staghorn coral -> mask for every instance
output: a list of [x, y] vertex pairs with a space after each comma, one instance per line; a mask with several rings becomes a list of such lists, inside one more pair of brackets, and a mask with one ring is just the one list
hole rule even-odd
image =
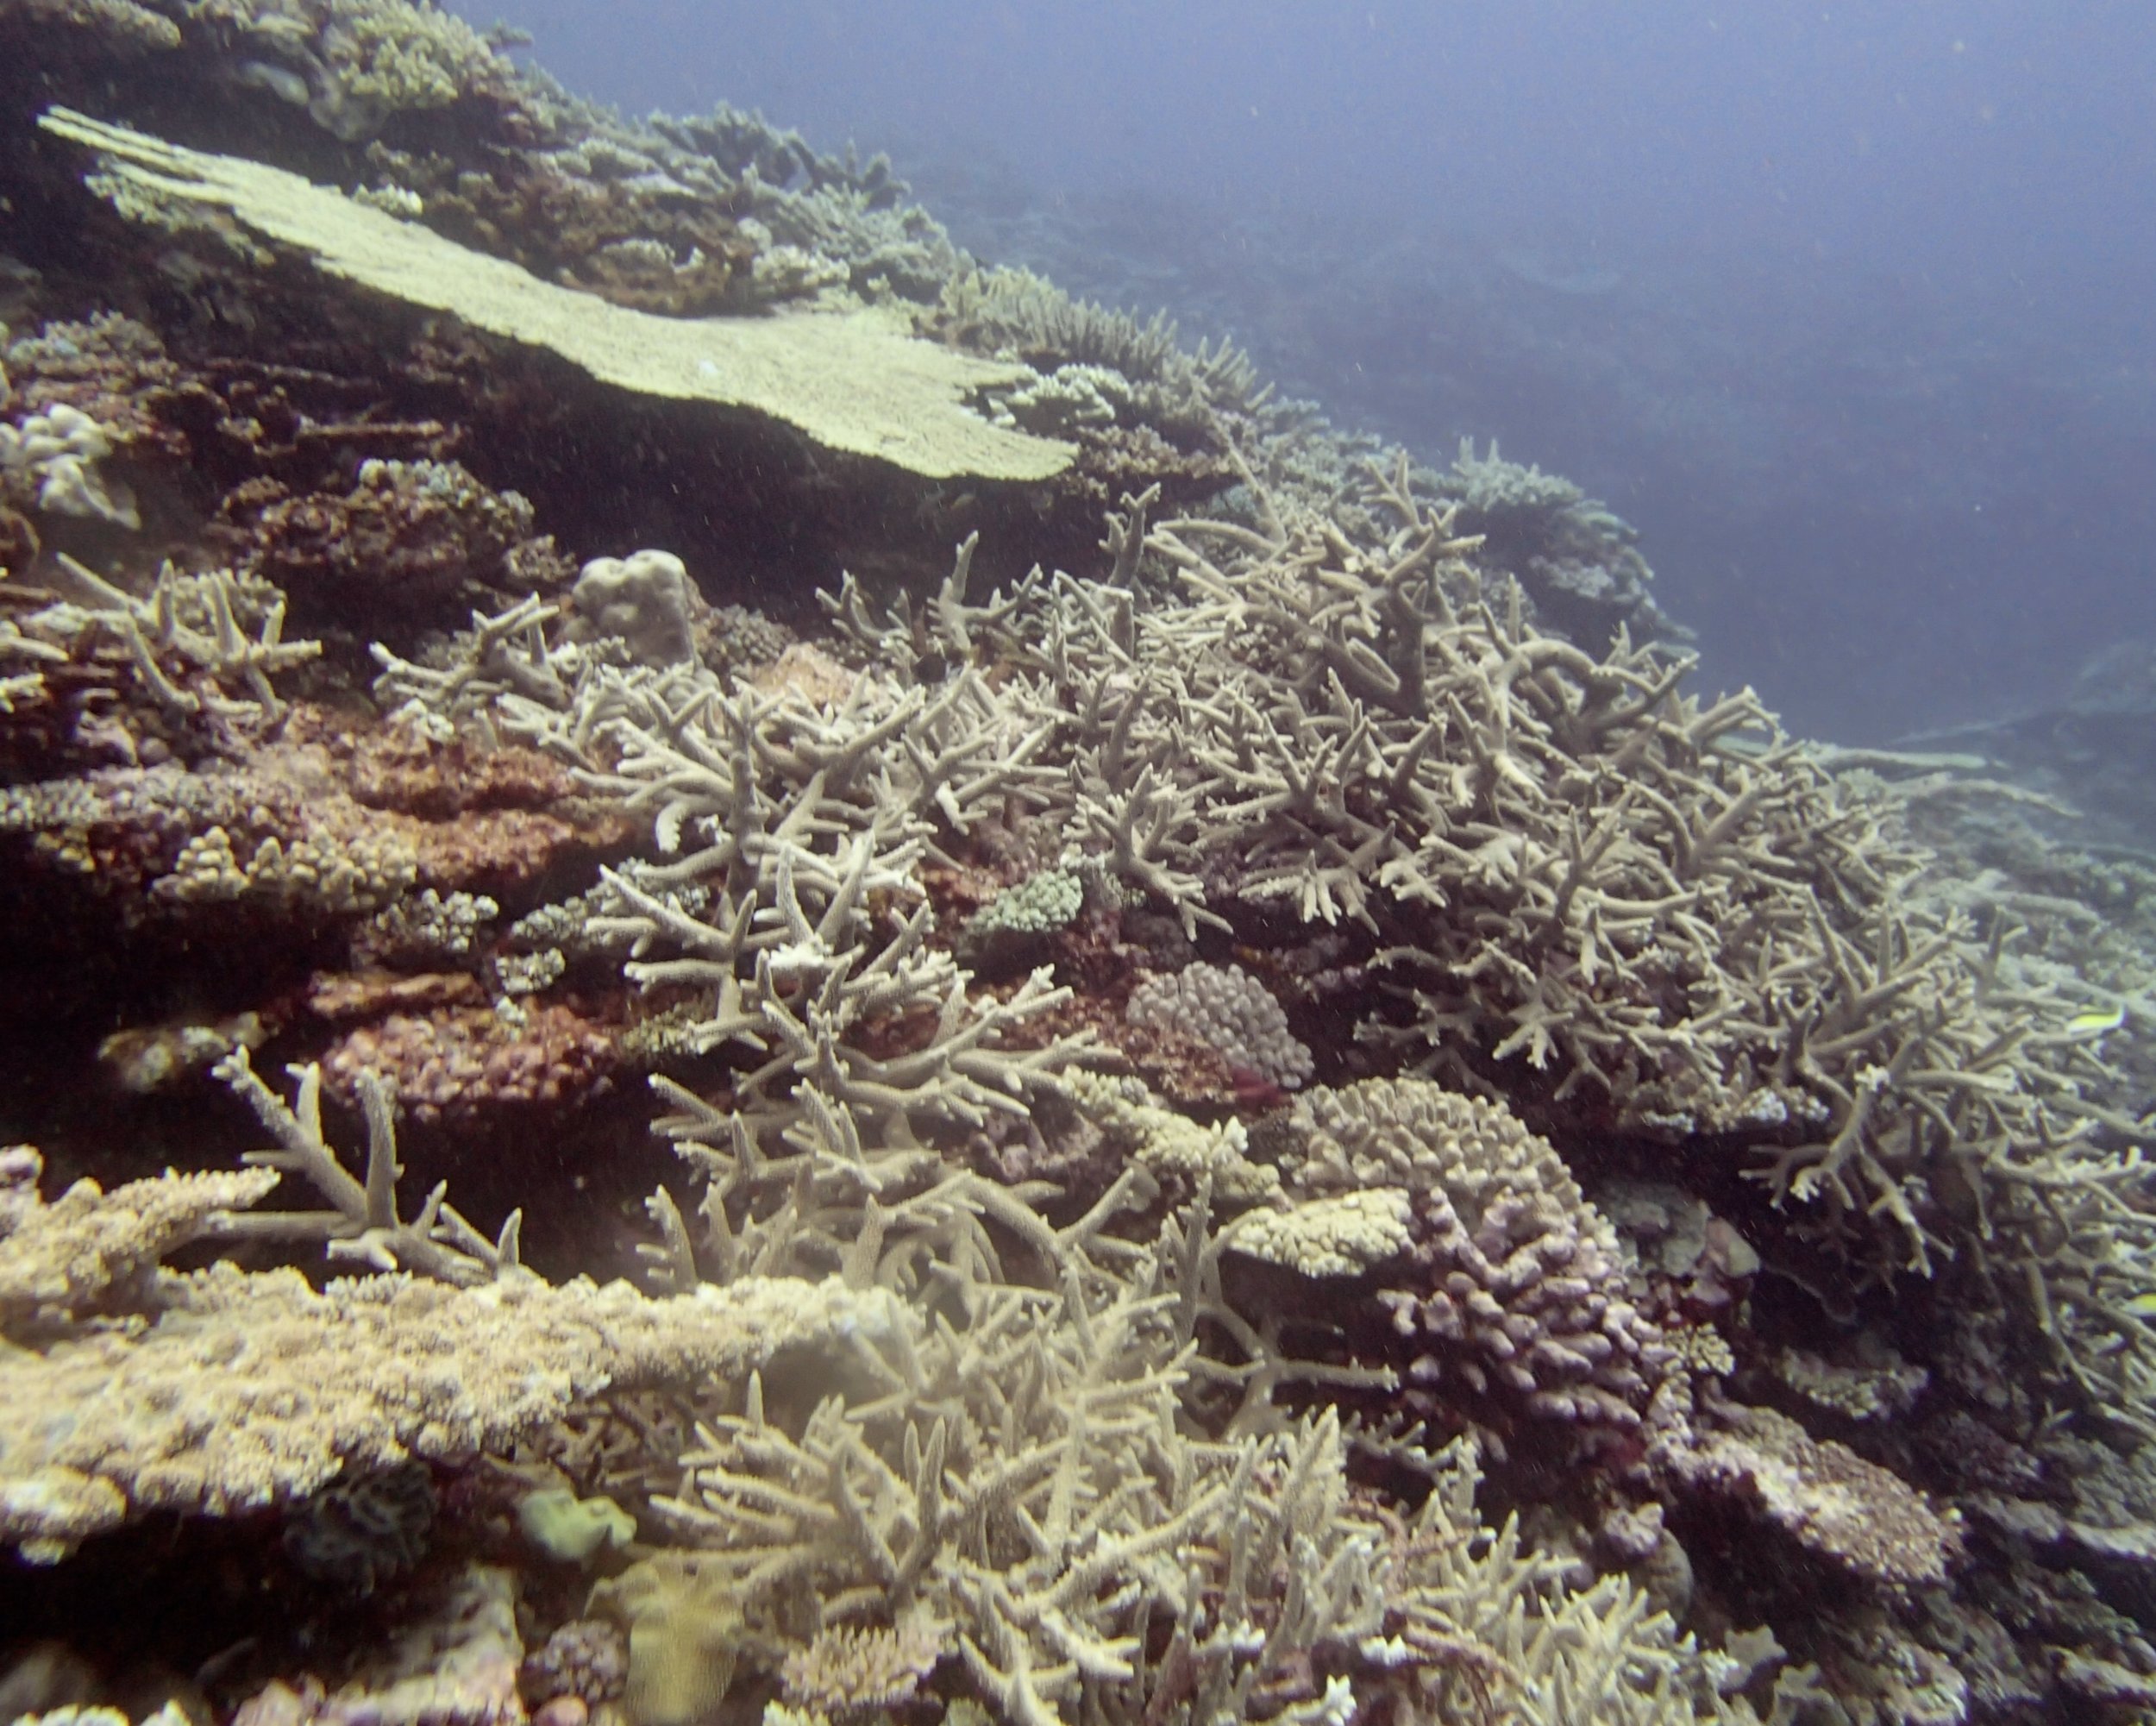
[[[655, 1500], [655, 1513], [701, 1547], [652, 1560], [601, 1599], [630, 1623], [631, 1718], [675, 1722], [745, 1676], [776, 1671], [789, 1701], [840, 1718], [912, 1690], [943, 1647], [954, 1656], [937, 1672], [1006, 1717], [1041, 1726], [1074, 1717], [1336, 1721], [1361, 1705], [1450, 1709], [1475, 1696], [1525, 1709], [1554, 1695], [1592, 1696], [1613, 1720], [1749, 1719], [1715, 1695], [1701, 1654], [1618, 1579], [1573, 1591], [1558, 1580], [1562, 1566], [1524, 1552], [1514, 1526], [1495, 1533], [1476, 1524], [1472, 1452], [1420, 1458], [1438, 1486], [1410, 1522], [1355, 1497], [1346, 1485], [1339, 1429], [1329, 1415], [1267, 1434], [1214, 1442], [1174, 1422], [1201, 1294], [1204, 1223], [1190, 1219], [1198, 1261], [1172, 1232], [1156, 1251], [1153, 1279], [1104, 1278], [1075, 1258], [1061, 1300], [968, 1277], [955, 1321], [894, 1332], [856, 1351], [837, 1393], [824, 1375], [804, 1400], [773, 1373], [705, 1421], [675, 1494]], [[639, 1691], [639, 1648], [654, 1688]]]
[[[1533, 1086], [1545, 1118], [1675, 1139], [1712, 1132], [1796, 1213], [1797, 1235], [1875, 1279], [1938, 1271], [1951, 1216], [1981, 1204], [2009, 1263], [2040, 1266], [2038, 1282], [2006, 1277], [1986, 1299], [2025, 1303], [2067, 1373], [2095, 1372], [2117, 1394], [2143, 1370], [2142, 1338], [2102, 1284], [2147, 1259], [2146, 1172], [2104, 1153], [2106, 1079], [2080, 1050], [2054, 1065], [2020, 1064], [2027, 1014], [1985, 982], [1990, 960], [1959, 914], [1908, 892], [1925, 864], [1891, 803], [1854, 795], [1777, 733], [1748, 693], [1703, 705], [1677, 694], [1687, 662], [1619, 641], [1599, 658], [1528, 624], [1517, 595], [1480, 598], [1452, 518], [1417, 500], [1406, 464], [1363, 469], [1369, 526], [1356, 537], [1247, 468], [1258, 524], [1185, 518], [1143, 527], [1144, 557], [1170, 568], [1189, 599], [1148, 606], [1101, 582], [1031, 578], [981, 604], [967, 595], [968, 549], [929, 605], [876, 618], [852, 583], [826, 601], [835, 622], [903, 687], [927, 663], [1014, 665], [998, 691], [1012, 723], [1051, 725], [1032, 819], [1058, 823], [1125, 886], [1173, 909], [1188, 931], [1282, 913], [1363, 932], [1363, 951], [1398, 994], [1360, 1032], [1467, 1088]], [[2064, 1257], [2046, 1246], [2041, 1216], [2065, 1202], [2087, 1238]]]
[[369, 154], [391, 183], [379, 191], [441, 230], [547, 278], [573, 284], [617, 305], [679, 317], [750, 312], [812, 298], [832, 286], [849, 286], [864, 299], [888, 298], [895, 289], [931, 298], [958, 254], [924, 211], [899, 204], [906, 189], [881, 156], [864, 163], [817, 154], [798, 136], [724, 105], [705, 118], [630, 118], [546, 91], [548, 147], [519, 150], [474, 173], [436, 152], [394, 150], [377, 142]]
[[[580, 666], [573, 689], [555, 675], [492, 696], [503, 725], [576, 765], [585, 782], [649, 819], [662, 856], [693, 836], [698, 848], [655, 869], [603, 874], [614, 911], [592, 926], [630, 942], [627, 976], [642, 988], [698, 990], [708, 1006], [693, 1040], [704, 1051], [733, 1045], [763, 1056], [741, 1083], [743, 1109], [780, 1127], [795, 1117], [793, 1087], [811, 1080], [869, 1125], [939, 1117], [978, 1125], [989, 1112], [1018, 1113], [1026, 1086], [1067, 1063], [1083, 1040], [1063, 1037], [1038, 1050], [1014, 1045], [1015, 1032], [1066, 997], [1038, 971], [1003, 1001], [974, 997], [949, 953], [931, 945], [931, 908], [898, 914], [896, 904], [924, 896], [914, 869], [938, 823], [965, 829], [1030, 778], [1027, 741], [1012, 738], [978, 680], [962, 681], [936, 700], [862, 679], [836, 707], [743, 685], [724, 694], [700, 666], [665, 669]], [[431, 687], [397, 668], [390, 675], [423, 703], [456, 706], [466, 694], [454, 670]], [[533, 635], [527, 664], [554, 666], [559, 652]], [[675, 894], [687, 888], [705, 895], [692, 910]]]
[[[1273, 1390], [1369, 1414], [1371, 1473], [1403, 1465], [1375, 1361], [1413, 1364], [1369, 1321], [1368, 1287], [1250, 1263], [1238, 1240], [1285, 1239], [1300, 1215], [1321, 1246], [1384, 1200], [1296, 1184], [1277, 1123], [1209, 1127], [1114, 1081], [1071, 1073], [1056, 1033], [1101, 1023], [1136, 972], [1175, 970], [1202, 936], [1260, 976], [1315, 1041], [1331, 1076], [1423, 1065], [1451, 1086], [1509, 1102], [1589, 1179], [1598, 1205], [1619, 1164], [1699, 1189], [1657, 1199], [1661, 1224], [1624, 1227], [1641, 1252], [1626, 1297], [1664, 1327], [1677, 1377], [1792, 1386], [1806, 1413], [1914, 1482], [1976, 1501], [1953, 1417], [1979, 1409], [2009, 1453], [1970, 1561], [1877, 1613], [1822, 1563], [1774, 1567], [1783, 1541], [1694, 1541], [1697, 1623], [1761, 1600], [1833, 1695], [1808, 1704], [1821, 1716], [1958, 1705], [2127, 1713], [2155, 1669], [2119, 1604], [2141, 1591], [2143, 1503], [2115, 1479], [2146, 1434], [2151, 1347], [2148, 1175], [2130, 1152], [2149, 1064], [2131, 1029], [2076, 1041], [2083, 1010], [2125, 1005], [2138, 1022], [2146, 986], [2096, 950], [2096, 907], [2123, 918], [2138, 864], [1940, 890], [1904, 820], [1963, 794], [1915, 786], [1784, 744], [1753, 702], [1693, 701], [1668, 653], [1599, 650], [1623, 596], [1622, 526], [1576, 508], [1560, 484], [1520, 500], [1517, 523], [1261, 399], [1234, 359], [1194, 373], [1170, 342], [1060, 307], [1043, 289], [1040, 373], [1079, 367], [1056, 343], [1109, 340], [1129, 392], [1103, 392], [1114, 426], [1081, 424], [1069, 496], [1128, 492], [1098, 566], [1072, 561], [1073, 536], [1012, 530], [989, 549], [1081, 572], [968, 593], [963, 562], [887, 613], [834, 594], [835, 660], [808, 657], [756, 688], [782, 715], [680, 675], [634, 679], [532, 602], [518, 619], [476, 619], [472, 645], [393, 641], [387, 689], [416, 704], [396, 746], [360, 726], [348, 755], [303, 705], [285, 716], [309, 743], [260, 747], [214, 722], [180, 724], [108, 630], [60, 650], [18, 627], [1, 671], [31, 721], [13, 731], [23, 775], [51, 786], [69, 763], [37, 756], [37, 728], [81, 691], [115, 703], [139, 754], [246, 753], [235, 784], [190, 784], [187, 836], [222, 826], [243, 874], [266, 838], [332, 847], [373, 821], [411, 848], [427, 887], [582, 903], [529, 955], [581, 1013], [621, 967], [706, 963], [703, 974], [642, 972], [652, 1039], [693, 1094], [667, 1093], [672, 1139], [702, 1183], [701, 1205], [663, 1215], [655, 1275], [828, 1270], [968, 1327], [983, 1285], [1021, 1287], [1043, 1324], [1099, 1315], [1113, 1283], [1155, 1277], [1202, 1314], [1165, 1449], [1232, 1447], [1282, 1419]], [[1180, 1605], [1151, 1597], [1142, 1670], [1079, 1705], [1095, 1718], [1712, 1717], [1749, 1663], [1685, 1647], [1635, 1590], [1582, 1582], [1572, 1549], [1634, 1564], [1673, 1608], [1693, 1597], [1678, 1534], [1758, 1522], [1750, 1487], [1694, 1486], [1629, 1467], [1637, 1444], [1595, 1452], [1529, 1535], [1501, 1517], [1577, 1452], [1562, 1423], [1505, 1422], [1514, 1456], [1482, 1488], [1438, 1467], [1428, 1525], [1351, 1494], [1342, 1516], [1369, 1534], [1385, 1616], [1298, 1654], [1286, 1566], [1255, 1584], [1239, 1629], [1217, 1614], [1219, 1550], [1185, 1563]], [[655, 308], [755, 306], [821, 292], [840, 272], [870, 302], [933, 300], [956, 265], [873, 164], [863, 171], [722, 113], [694, 122], [595, 122], [574, 103], [522, 91], [517, 113], [491, 114], [482, 72], [442, 109], [420, 78], [365, 171], [383, 208], [439, 223], [541, 274]], [[295, 487], [365, 453], [444, 460], [473, 389], [439, 333], [340, 397], [248, 323], [258, 279], [194, 250], [169, 260], [234, 350], [181, 417], [221, 425], [203, 470], [275, 471]], [[918, 1063], [1006, 1003], [946, 960], [956, 921], [986, 891], [1054, 859], [1083, 886], [1081, 915], [1041, 951], [1077, 992], [982, 1032], [967, 1111], [943, 1106], [953, 1069]], [[273, 148], [316, 121], [326, 7], [314, 1], [203, 8], [174, 78], [221, 78]], [[738, 1418], [740, 1386], [583, 1404], [627, 1502], [663, 1478], [710, 1411]], [[144, 86], [48, 9], [0, 4], [21, 66], [97, 112], [126, 112]], [[217, 954], [286, 951], [358, 913], [264, 890], [185, 911], [185, 942]], [[348, 1030], [355, 1020], [480, 1011], [500, 970], [399, 981], [335, 975], [305, 986]], [[900, 1621], [853, 1604], [738, 1658], [751, 1710], [818, 1636], [835, 1652]], [[110, 430], [160, 388], [117, 342], [60, 399]], [[136, 907], [147, 821], [78, 849], [111, 871], [110, 903]], [[767, 1375], [769, 1424], [797, 1442], [826, 1382]], [[915, 1692], [916, 1711], [994, 1700], [959, 1656]], [[1301, 1320], [1326, 1359], [1290, 1362], [1246, 1285]], [[1220, 1239], [1177, 1208], [1257, 1171]], [[630, 888], [580, 891], [602, 857], [648, 835]], [[692, 621], [715, 671], [777, 656]], [[1163, 1221], [1211, 1268], [1157, 1270], [1145, 1244]], [[539, 824], [466, 844], [452, 832], [507, 811]], [[117, 303], [169, 304], [116, 255]], [[33, 919], [55, 901], [36, 868], [9, 872]], [[442, 423], [380, 420], [417, 387]], [[1011, 346], [989, 316], [948, 332], [978, 347]], [[1855, 1321], [1857, 1345], [1816, 1343], [1825, 1313]], [[521, 1171], [537, 1202], [559, 1198], [546, 1158]], [[364, 1244], [365, 1206], [334, 1208], [344, 1244]], [[1881, 1369], [1861, 1339], [1887, 1333], [1904, 1365]], [[1241, 481], [1203, 517], [1205, 476]], [[498, 1686], [443, 1711], [508, 1708]], [[2112, 1460], [2057, 1445], [2054, 1420]], [[1532, 591], [1515, 606], [1498, 568], [1517, 568]], [[201, 960], [173, 958], [169, 982], [190, 988]]]
[[[1046, 1726], [1128, 1684], [1142, 1697], [1181, 1665], [1221, 1687], [1271, 1684], [1290, 1717], [1312, 1718], [1322, 1692], [1292, 1659], [1323, 1635], [1351, 1634], [1365, 1604], [1372, 1542], [1337, 1519], [1344, 1495], [1337, 1432], [1323, 1423], [1291, 1437], [1220, 1450], [1186, 1443], [1175, 1460], [1156, 1447], [1178, 1378], [1171, 1297], [1121, 1295], [1099, 1312], [1042, 1323], [1041, 1309], [1014, 1290], [984, 1291], [964, 1331], [919, 1332], [861, 1364], [871, 1375], [856, 1414], [840, 1396], [822, 1400], [797, 1428], [774, 1417], [756, 1384], [742, 1412], [711, 1422], [706, 1440], [684, 1458], [683, 1488], [658, 1511], [706, 1547], [697, 1561], [705, 1587], [724, 1587], [778, 1644], [797, 1643], [789, 1673], [802, 1672], [818, 1622], [849, 1608], [895, 1629], [919, 1613], [945, 1620], [970, 1686], [1012, 1720]], [[1300, 1566], [1307, 1591], [1295, 1615], [1260, 1631], [1245, 1588], [1265, 1591], [1280, 1560]], [[1133, 1625], [1146, 1622], [1140, 1602], [1181, 1625], [1168, 1660], [1158, 1668]], [[1030, 1539], [1001, 1541], [989, 1495], [1022, 1512]], [[1192, 1590], [1219, 1593], [1214, 1622], [1195, 1622]], [[956, 1422], [931, 1412], [946, 1408], [981, 1411]], [[981, 1446], [1000, 1433], [993, 1459]]]
[[947, 272], [929, 326], [945, 339], [990, 353], [1007, 353], [1058, 373], [1113, 378], [1120, 392], [1138, 384], [1141, 411], [1172, 429], [1202, 422], [1218, 408], [1249, 412], [1263, 406], [1270, 387], [1261, 389], [1249, 358], [1224, 341], [1216, 349], [1201, 343], [1194, 354], [1179, 345], [1175, 323], [1163, 312], [1144, 322], [1070, 295], [1026, 269], [996, 268]]
[[[285, 599], [274, 587], [222, 570], [188, 575], [166, 562], [148, 595], [139, 599], [63, 553], [59, 562], [86, 603], [65, 602], [32, 615], [25, 626], [79, 656], [85, 635], [104, 635], [125, 646], [143, 689], [166, 708], [189, 717], [204, 713], [221, 720], [281, 718], [286, 708], [270, 679], [319, 656], [318, 641], [284, 641]], [[224, 687], [235, 680], [247, 690], [237, 697]]]

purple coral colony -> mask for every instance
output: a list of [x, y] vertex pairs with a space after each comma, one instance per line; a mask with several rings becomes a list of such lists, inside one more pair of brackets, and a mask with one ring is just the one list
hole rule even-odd
[[2134, 1721], [2156, 1706], [2156, 1197], [2135, 1145], [2151, 1078], [2130, 1022], [2156, 974], [2140, 866], [2044, 838], [2024, 798], [1953, 762], [1831, 750], [1788, 737], [1752, 696], [1700, 691], [1625, 526], [1559, 480], [1474, 451], [1436, 471], [1270, 395], [1249, 363], [965, 257], [891, 176], [735, 113], [625, 123], [410, 0], [0, 0], [0, 1721], [267, 1726], [909, 1726]]

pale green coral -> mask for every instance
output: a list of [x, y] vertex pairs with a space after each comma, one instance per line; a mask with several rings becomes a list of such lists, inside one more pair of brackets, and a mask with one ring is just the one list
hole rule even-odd
[[1081, 879], [1070, 871], [1056, 869], [1042, 871], [1001, 892], [968, 922], [968, 933], [978, 938], [1051, 933], [1069, 926], [1083, 906], [1084, 890]]
[[187, 21], [234, 35], [248, 49], [272, 57], [241, 62], [238, 78], [304, 109], [317, 124], [348, 143], [372, 137], [394, 113], [443, 109], [485, 84], [505, 85], [511, 69], [483, 36], [453, 12], [408, 0], [186, 0]]
[[969, 357], [907, 334], [902, 321], [873, 311], [757, 318], [677, 319], [642, 313], [555, 284], [270, 165], [189, 150], [58, 107], [40, 118], [44, 131], [100, 152], [107, 184], [149, 198], [158, 195], [229, 212], [252, 229], [309, 255], [325, 273], [421, 307], [451, 313], [483, 331], [558, 354], [601, 381], [636, 394], [746, 407], [790, 424], [830, 449], [877, 458], [931, 478], [1044, 479], [1069, 465], [1072, 445], [995, 426], [962, 405], [968, 393], [1025, 376], [1022, 369]]
[[1243, 1125], [1235, 1120], [1205, 1125], [1160, 1105], [1135, 1080], [1121, 1080], [1076, 1069], [1058, 1074], [1052, 1083], [1112, 1139], [1121, 1143], [1132, 1159], [1156, 1174], [1175, 1175], [1194, 1180], [1211, 1175], [1217, 1196], [1238, 1202], [1263, 1197], [1278, 1190], [1280, 1177], [1276, 1169], [1251, 1162], [1247, 1155], [1248, 1139]]
[[180, 28], [170, 19], [134, 0], [0, 0], [0, 21], [15, 15], [40, 26], [72, 26], [94, 31], [112, 44], [132, 49], [172, 49], [181, 44]]
[[565, 1563], [587, 1564], [604, 1549], [628, 1547], [636, 1535], [636, 1519], [609, 1497], [602, 1496], [580, 1499], [568, 1487], [551, 1487], [532, 1491], [518, 1502], [517, 1523], [527, 1539], [549, 1557]]

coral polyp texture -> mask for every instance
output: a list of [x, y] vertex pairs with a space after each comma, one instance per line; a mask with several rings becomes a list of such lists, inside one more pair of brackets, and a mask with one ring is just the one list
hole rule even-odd
[[0, 0], [0, 204], [19, 211], [0, 297], [0, 1696], [30, 1717], [406, 1726], [1178, 1723], [2020, 1721], [2141, 1719], [2156, 1689], [2147, 1585], [2156, 1547], [2156, 1196], [2141, 1149], [2156, 975], [2141, 866], [2050, 838], [2036, 800], [1951, 761], [1838, 751], [1788, 737], [1752, 694], [1705, 691], [1631, 529], [1565, 480], [1470, 446], [1438, 468], [1276, 399], [1248, 357], [966, 257], [893, 173], [733, 111], [631, 122], [574, 99], [444, 11], [398, 0]]

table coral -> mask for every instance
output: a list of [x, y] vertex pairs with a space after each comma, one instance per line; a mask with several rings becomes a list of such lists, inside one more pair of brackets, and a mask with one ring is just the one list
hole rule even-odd
[[[0, 1361], [0, 1538], [50, 1560], [90, 1535], [154, 1507], [224, 1512], [303, 1498], [348, 1466], [384, 1467], [412, 1455], [444, 1457], [505, 1441], [601, 1389], [738, 1371], [866, 1314], [843, 1290], [768, 1281], [654, 1302], [624, 1285], [549, 1287], [528, 1276], [470, 1290], [394, 1274], [337, 1281], [317, 1291], [294, 1271], [249, 1274], [226, 1264], [156, 1281], [156, 1320], [141, 1331], [96, 1330]], [[328, 1353], [342, 1363], [334, 1378], [315, 1370]], [[13, 1235], [0, 1238], [0, 1260], [14, 1261]], [[177, 1244], [168, 1229], [142, 1248]]]
[[914, 339], [890, 319], [869, 311], [767, 320], [671, 320], [632, 311], [536, 278], [269, 165], [187, 151], [146, 135], [55, 110], [43, 118], [46, 127], [106, 154], [107, 178], [117, 185], [137, 184], [223, 209], [317, 259], [332, 273], [420, 305], [456, 313], [476, 328], [558, 353], [603, 380], [641, 394], [748, 407], [793, 424], [830, 449], [890, 461], [932, 478], [965, 474], [1013, 480], [1047, 478], [1069, 463], [1069, 445], [994, 427], [961, 405], [963, 393], [1014, 376], [1012, 370]]

